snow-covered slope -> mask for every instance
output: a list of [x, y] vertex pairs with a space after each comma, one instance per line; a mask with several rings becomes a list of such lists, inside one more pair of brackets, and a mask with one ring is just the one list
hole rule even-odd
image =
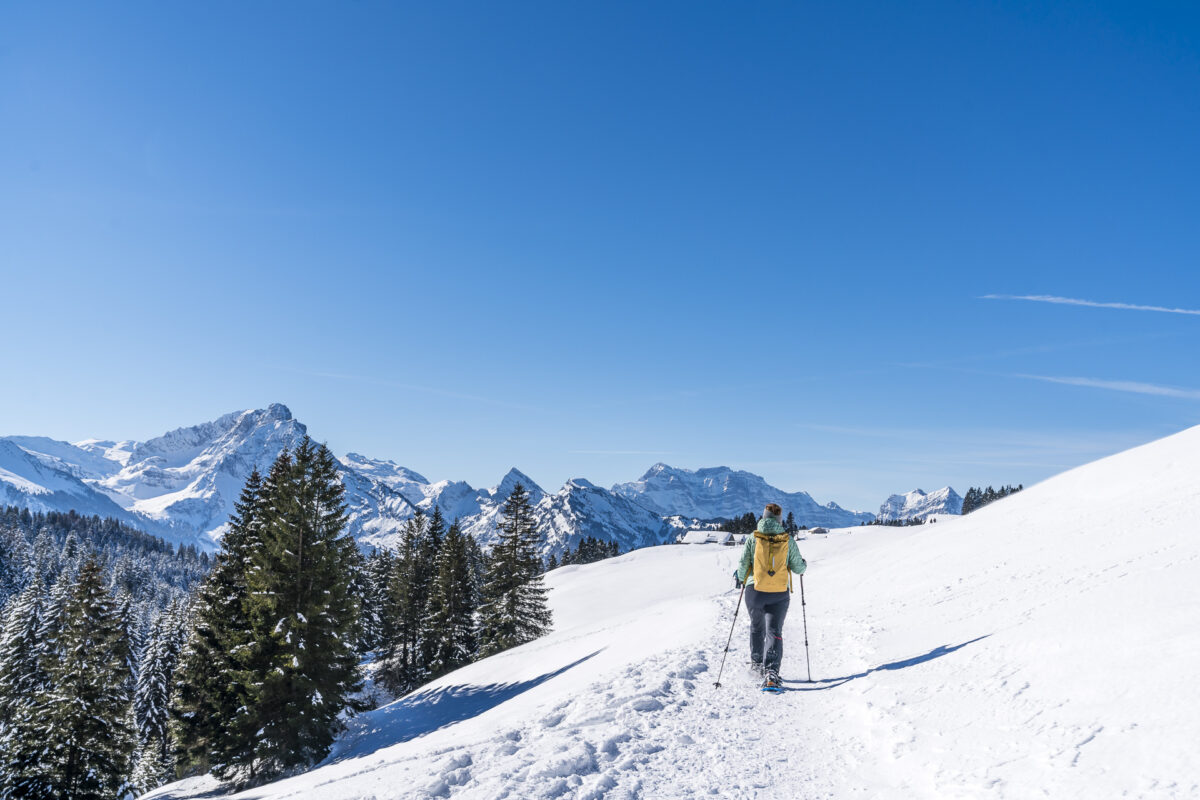
[[339, 460], [345, 468], [352, 470], [375, 482], [384, 485], [405, 497], [415, 507], [425, 499], [429, 481], [421, 475], [390, 460], [374, 459], [355, 453], [349, 453]]
[[575, 547], [585, 535], [619, 543], [622, 552], [638, 548], [665, 543], [673, 538], [675, 532], [663, 518], [623, 497], [596, 486], [585, 479], [578, 478], [570, 481], [555, 495], [544, 497], [535, 510], [547, 539], [547, 549], [556, 553]]
[[[82, 514], [114, 517], [135, 524], [138, 520], [105, 495], [88, 486], [78, 475], [83, 470], [76, 466], [62, 461], [60, 448], [44, 448], [56, 451], [55, 455], [27, 451], [10, 439], [0, 439], [0, 506], [13, 505], [40, 512], [74, 509]], [[20, 437], [27, 440], [34, 437]]]
[[880, 507], [879, 518], [886, 521], [916, 519], [924, 519], [932, 515], [958, 515], [962, 513], [963, 499], [949, 486], [927, 494], [919, 488], [907, 493], [891, 495]]
[[852, 525], [875, 520], [874, 514], [845, 510], [833, 502], [821, 506], [806, 492], [788, 493], [771, 486], [761, 477], [748, 472], [722, 467], [688, 470], [660, 463], [653, 466], [637, 481], [614, 485], [612, 491], [662, 516], [679, 515], [701, 519], [730, 518], [750, 512], [759, 513], [765, 504], [775, 502], [794, 515], [798, 525], [829, 527]]
[[[302, 775], [243, 793], [242, 798], [692, 798], [704, 796], [748, 798], [1084, 798], [1111, 797], [1190, 798], [1200, 795], [1195, 744], [1200, 738], [1200, 538], [1195, 534], [1200, 497], [1200, 427], [1069, 472], [961, 518], [899, 530], [857, 526], [799, 542], [811, 566], [805, 578], [806, 616], [795, 595], [785, 629], [784, 695], [762, 695], [746, 670], [746, 614], [739, 615], [721, 689], [712, 687], [738, 595], [727, 588], [737, 549], [712, 546], [650, 548], [597, 564], [557, 569], [548, 576], [556, 630], [541, 640], [471, 665], [355, 721], [325, 765]], [[192, 779], [155, 792], [153, 798], [199, 798], [215, 788], [209, 779]], [[807, 683], [802, 634], [806, 617], [814, 683]]]

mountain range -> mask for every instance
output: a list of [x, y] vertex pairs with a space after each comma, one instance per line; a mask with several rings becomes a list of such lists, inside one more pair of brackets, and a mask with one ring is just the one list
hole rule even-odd
[[[819, 504], [806, 492], [784, 493], [753, 473], [723, 467], [689, 470], [656, 463], [638, 480], [605, 489], [579, 477], [571, 480], [555, 493], [548, 492], [519, 470], [511, 469], [494, 488], [477, 489], [462, 481], [432, 481], [397, 462], [349, 453], [339, 459], [352, 536], [365, 548], [394, 545], [406, 521], [419, 510], [428, 513], [437, 505], [448, 520], [455, 519], [486, 548], [496, 540], [502, 505], [517, 482], [527, 487], [544, 539], [543, 554], [561, 553], [587, 535], [619, 543], [622, 551], [670, 541], [680, 528], [760, 510], [767, 502], [778, 502], [804, 526], [844, 527], [876, 519], [874, 514], [846, 510], [834, 503]], [[254, 467], [265, 471], [282, 450], [295, 447], [308, 432], [285, 405], [273, 404], [265, 409], [234, 412], [207, 423], [177, 429], [144, 442], [91, 439], [70, 443], [37, 436], [0, 437], [0, 505], [111, 516], [176, 543], [215, 550], [245, 479]], [[892, 496], [880, 512], [889, 512], [895, 500], [912, 494]], [[949, 487], [926, 498], [949, 492], [961, 507], [961, 499]], [[896, 507], [907, 515], [905, 500]]]

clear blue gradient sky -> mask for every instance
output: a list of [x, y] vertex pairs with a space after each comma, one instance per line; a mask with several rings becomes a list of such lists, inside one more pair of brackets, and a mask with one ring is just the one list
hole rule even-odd
[[[5, 379], [0, 396], [0, 433], [141, 439], [232, 410], [282, 402], [334, 449], [392, 458], [429, 476], [492, 485], [513, 464], [550, 489], [577, 475], [604, 484], [636, 478], [650, 463], [750, 468], [780, 487], [871, 510], [895, 490], [1039, 480], [1057, 471], [1200, 422], [1199, 316], [1200, 288], [1200, 20], [1196, 4], [838, 3], [48, 3], [0, 6], [0, 339]], [[1162, 310], [1094, 306], [1020, 297], [1065, 298]]]

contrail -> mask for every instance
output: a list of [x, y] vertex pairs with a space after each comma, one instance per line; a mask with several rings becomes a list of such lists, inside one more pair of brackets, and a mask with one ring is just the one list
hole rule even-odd
[[1188, 399], [1200, 399], [1200, 390], [1130, 381], [1115, 381], [1081, 377], [1066, 377], [1022, 374], [1015, 377], [1053, 383], [1104, 389], [1115, 391]]
[[989, 294], [979, 299], [1006, 300], [1015, 300], [1099, 308], [1142, 311], [1200, 316], [1200, 310], [1192, 309], [1110, 302], [1100, 302], [1080, 299], [1046, 295], [1031, 295], [1025, 296]]

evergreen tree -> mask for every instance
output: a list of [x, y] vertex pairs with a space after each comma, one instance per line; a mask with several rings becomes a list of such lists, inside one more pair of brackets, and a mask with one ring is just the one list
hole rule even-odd
[[389, 610], [388, 593], [391, 574], [395, 566], [392, 552], [386, 549], [381, 549], [368, 557], [366, 568], [366, 586], [363, 607], [363, 638], [362, 645], [365, 651], [381, 649], [394, 638], [394, 620]]
[[116, 600], [118, 609], [117, 615], [122, 629], [122, 641], [125, 647], [122, 656], [126, 666], [127, 682], [124, 688], [128, 694], [132, 695], [136, 686], [139, 664], [139, 655], [144, 648], [144, 644], [141, 628], [139, 624], [131, 593], [122, 589]]
[[58, 653], [59, 645], [59, 638], [67, 607], [70, 601], [73, 587], [73, 576], [64, 570], [60, 575], [49, 594], [38, 635], [44, 652], [51, 658]]
[[139, 750], [130, 780], [131, 785], [136, 795], [142, 795], [175, 779], [174, 761], [153, 741]]
[[428, 670], [431, 679], [451, 671], [470, 662], [476, 653], [472, 598], [475, 594], [468, 562], [468, 548], [465, 537], [456, 521], [445, 535], [435, 563], [436, 573], [430, 594], [425, 639], [429, 644], [431, 653]]
[[[45, 696], [50, 687], [50, 678], [46, 671], [45, 618], [49, 612], [39, 576], [35, 574], [34, 580], [13, 602], [8, 611], [0, 638], [0, 799], [48, 800], [56, 796], [42, 766], [46, 755], [43, 741]], [[65, 607], [67, 598], [64, 594], [59, 607]]]
[[32, 571], [30, 561], [30, 547], [18, 530], [0, 526], [0, 609], [4, 608], [7, 602], [22, 591], [27, 581], [26, 576]]
[[419, 511], [405, 525], [400, 544], [395, 556], [388, 589], [387, 608], [390, 619], [391, 635], [377, 678], [381, 684], [397, 695], [405, 694], [420, 684], [424, 676], [420, 659], [420, 642], [426, 601], [427, 581], [423, 581], [424, 569], [419, 565], [425, 528], [425, 516]]
[[468, 562], [473, 590], [472, 605], [478, 608], [482, 601], [482, 593], [487, 567], [487, 559], [475, 537], [464, 531], [464, 538], [467, 548]]
[[35, 579], [12, 603], [6, 613], [0, 635], [0, 733], [4, 730], [13, 718], [17, 708], [45, 688], [46, 678], [41, 668], [40, 657], [42, 646], [39, 636], [43, 611], [43, 591], [40, 581]]
[[44, 745], [44, 770], [55, 797], [76, 800], [110, 800], [126, 792], [135, 735], [128, 720], [130, 698], [125, 688], [128, 677], [125, 636], [116, 603], [106, 589], [101, 568], [93, 558], [84, 563], [62, 619], [57, 658], [47, 658], [44, 667], [52, 684], [37, 720]]
[[251, 769], [255, 733], [248, 709], [251, 701], [247, 684], [251, 646], [250, 623], [245, 607], [247, 600], [246, 572], [249, 568], [251, 551], [257, 548], [263, 512], [262, 477], [256, 468], [250, 475], [236, 504], [214, 566], [199, 590], [195, 604], [193, 626], [181, 656], [171, 713], [178, 760], [185, 773], [213, 771], [221, 779]]
[[355, 541], [346, 533], [346, 509], [336, 461], [328, 448], [304, 437], [293, 456], [282, 456], [263, 487], [263, 517], [246, 576], [248, 593], [246, 605], [253, 638], [249, 712], [257, 741], [254, 754], [258, 775], [271, 778], [290, 768], [314, 763], [327, 754], [337, 731], [339, 713], [353, 704], [349, 697], [361, 687], [354, 648], [359, 604], [350, 591], [350, 573], [358, 564]]
[[[178, 608], [173, 605], [157, 617], [143, 651], [134, 692], [133, 710], [140, 751], [139, 766], [152, 765], [159, 775], [174, 771], [174, 761], [169, 744], [169, 703], [173, 677], [183, 643]], [[154, 751], [152, 759], [147, 755], [147, 751]], [[144, 792], [147, 787], [137, 784]]]
[[439, 507], [435, 505], [424, 531], [418, 551], [418, 560], [416, 568], [417, 588], [417, 601], [424, 606], [420, 622], [420, 639], [418, 649], [418, 672], [428, 680], [437, 645], [431, 633], [430, 613], [433, 590], [438, 577], [438, 566], [437, 561], [443, 547], [446, 533], [444, 518]]
[[540, 537], [526, 489], [518, 482], [506, 501], [500, 524], [501, 534], [489, 558], [480, 611], [480, 656], [488, 656], [535, 639], [547, 632], [551, 624], [551, 615], [546, 603], [541, 574], [542, 564], [538, 551]]
[[799, 528], [795, 521], [793, 512], [789, 511], [784, 523], [785, 532], [794, 535], [799, 531]]
[[43, 646], [39, 637], [44, 609], [43, 590], [39, 578], [35, 577], [33, 581], [10, 605], [0, 637], [0, 798], [50, 798], [52, 788], [46, 780], [42, 766], [45, 746], [41, 737], [40, 717], [45, 693], [49, 686], [49, 678], [43, 666]]
[[557, 558], [555, 554], [551, 553], [547, 559], [545, 569], [547, 572], [551, 570], [555, 569], [559, 566]]

